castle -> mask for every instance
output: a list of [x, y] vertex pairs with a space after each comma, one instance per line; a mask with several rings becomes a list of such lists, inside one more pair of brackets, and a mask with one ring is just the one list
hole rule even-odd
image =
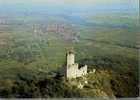
[[67, 64], [66, 62], [65, 73], [65, 77], [68, 79], [79, 77], [80, 77], [87, 74], [87, 65], [85, 65], [81, 67], [76, 63], [75, 62], [75, 55], [73, 51], [68, 51], [70, 52], [67, 52], [66, 58]]

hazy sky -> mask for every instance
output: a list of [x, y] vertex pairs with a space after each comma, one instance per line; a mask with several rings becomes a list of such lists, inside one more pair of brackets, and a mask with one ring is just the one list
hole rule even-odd
[[10, 4], [17, 3], [29, 3], [33, 4], [44, 3], [49, 4], [47, 3], [52, 4], [58, 4], [56, 5], [61, 4], [94, 4], [92, 5], [97, 4], [104, 4], [102, 3], [115, 4], [113, 3], [118, 4], [118, 3], [127, 4], [135, 4], [135, 3], [139, 1], [137, 0], [0, 0], [0, 3], [12, 3]]
[[0, 8], [7, 8], [11, 9], [10, 7], [24, 8], [28, 8], [35, 7], [38, 9], [45, 7], [45, 9], [48, 7], [52, 6], [53, 7], [57, 9], [60, 8], [64, 7], [67, 8], [70, 6], [74, 8], [74, 9], [80, 7], [81, 10], [81, 7], [85, 8], [89, 7], [88, 8], [92, 7], [91, 8], [95, 7], [94, 8], [98, 7], [96, 8], [101, 9], [106, 9], [104, 8], [111, 9], [129, 9], [138, 10], [138, 1], [140, 0], [0, 0]]

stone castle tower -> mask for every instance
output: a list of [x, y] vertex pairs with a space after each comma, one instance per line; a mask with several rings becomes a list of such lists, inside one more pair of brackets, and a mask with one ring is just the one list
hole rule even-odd
[[67, 52], [66, 59], [67, 62], [65, 70], [65, 77], [69, 79], [73, 78], [80, 77], [87, 74], [87, 65], [85, 65], [80, 68], [79, 69], [79, 65], [76, 63], [75, 62], [75, 56], [74, 51], [70, 50], [72, 51]]

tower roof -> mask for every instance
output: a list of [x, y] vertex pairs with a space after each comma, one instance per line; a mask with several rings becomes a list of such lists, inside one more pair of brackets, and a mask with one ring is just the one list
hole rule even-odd
[[67, 54], [74, 54], [75, 53], [73, 47], [68, 49], [67, 50]]
[[71, 49], [67, 51], [67, 54], [74, 54], [74, 50], [72, 49]]

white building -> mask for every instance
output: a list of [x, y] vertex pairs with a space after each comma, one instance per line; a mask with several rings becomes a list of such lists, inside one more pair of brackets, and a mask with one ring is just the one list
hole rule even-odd
[[65, 70], [65, 77], [69, 79], [73, 78], [80, 77], [87, 74], [87, 65], [85, 65], [80, 68], [79, 69], [79, 65], [76, 63], [75, 62], [75, 55], [73, 51], [68, 51], [70, 52], [67, 52], [66, 58], [67, 62]]

